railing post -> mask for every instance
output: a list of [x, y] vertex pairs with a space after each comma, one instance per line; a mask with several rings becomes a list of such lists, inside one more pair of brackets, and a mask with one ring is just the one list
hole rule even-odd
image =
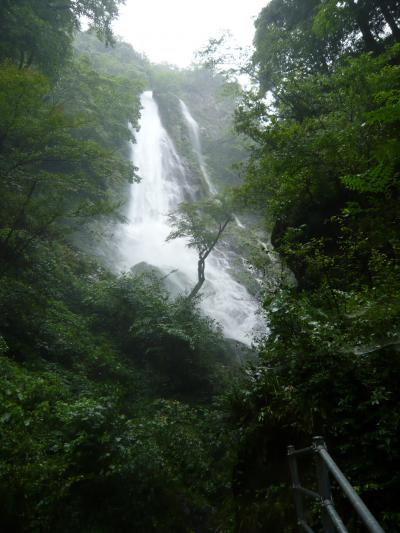
[[302, 525], [305, 521], [303, 502], [303, 497], [299, 490], [295, 490], [301, 485], [300, 480], [296, 456], [292, 453], [295, 451], [295, 447], [293, 445], [289, 445], [287, 449], [289, 465], [292, 481], [292, 486], [295, 506], [297, 518], [297, 525], [299, 526], [299, 530], [302, 530]]
[[[304, 512], [303, 501], [303, 495], [316, 499], [320, 504], [322, 508], [322, 523], [324, 533], [333, 533], [335, 530], [340, 533], [348, 533], [348, 530], [336, 510], [333, 502], [329, 477], [330, 473], [348, 498], [361, 519], [371, 533], [385, 533], [382, 528], [350, 484], [349, 482], [328, 453], [323, 437], [314, 437], [312, 446], [296, 450], [293, 446], [288, 446], [287, 451], [292, 481], [292, 486], [297, 517], [297, 526], [308, 533], [314, 533], [306, 521]], [[301, 486], [297, 462], [297, 455], [307, 455], [313, 453], [315, 461], [318, 484], [318, 493]]]
[[[329, 476], [329, 472], [324, 462], [317, 452], [315, 458], [319, 494], [320, 494], [322, 502], [322, 524], [324, 533], [334, 533], [335, 529], [332, 524], [326, 505], [332, 505], [332, 498]], [[318, 436], [313, 438], [313, 445], [316, 451], [318, 447], [322, 447], [326, 449], [326, 445], [324, 441], [323, 437]]]
[[323, 441], [316, 442], [315, 447], [318, 455], [331, 473], [361, 519], [371, 533], [384, 533], [384, 531], [380, 525], [361, 499], [329, 454]]

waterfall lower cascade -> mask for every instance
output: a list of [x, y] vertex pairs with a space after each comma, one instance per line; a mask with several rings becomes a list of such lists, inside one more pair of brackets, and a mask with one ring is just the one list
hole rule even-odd
[[[197, 281], [197, 252], [187, 248], [185, 238], [166, 242], [166, 238], [171, 229], [168, 225], [167, 214], [177, 208], [178, 204], [190, 193], [191, 184], [187, 179], [185, 168], [175, 148], [172, 140], [162, 125], [157, 105], [151, 91], [145, 91], [141, 96], [142, 107], [140, 129], [136, 137], [136, 143], [132, 147], [133, 164], [137, 167], [141, 182], [132, 184], [128, 213], [128, 224], [123, 225], [120, 232], [119, 245], [121, 256], [120, 271], [126, 271], [135, 266], [144, 265], [154, 267], [168, 277], [168, 282], [174, 284], [174, 292], [188, 293]], [[207, 260], [205, 269], [206, 279], [202, 289], [201, 310], [221, 324], [225, 336], [247, 344], [251, 344], [252, 332], [259, 322], [258, 304], [248, 291], [231, 276], [229, 254], [215, 249]], [[206, 170], [200, 143], [199, 128], [185, 104], [181, 101], [181, 111], [190, 131], [194, 150], [198, 157], [202, 173], [211, 193], [216, 191]]]

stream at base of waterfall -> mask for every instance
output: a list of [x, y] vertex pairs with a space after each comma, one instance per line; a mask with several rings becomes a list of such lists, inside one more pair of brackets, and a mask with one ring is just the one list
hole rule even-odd
[[[142, 181], [132, 184], [127, 215], [128, 223], [121, 226], [117, 237], [120, 256], [118, 270], [126, 271], [132, 268], [136, 271], [154, 267], [168, 277], [168, 285], [174, 295], [188, 293], [197, 281], [197, 252], [187, 248], [185, 238], [166, 242], [166, 238], [171, 229], [168, 225], [167, 214], [177, 208], [180, 202], [187, 200], [193, 188], [181, 159], [176, 150], [173, 142], [162, 124], [157, 104], [151, 91], [145, 91], [141, 98], [142, 105], [140, 129], [136, 136], [136, 144], [132, 145], [132, 160]], [[255, 331], [260, 325], [259, 305], [246, 288], [235, 280], [231, 274], [233, 252], [217, 247], [206, 261], [206, 280], [201, 291], [201, 308], [204, 313], [219, 322], [226, 337], [250, 345]], [[211, 194], [215, 193], [215, 189], [207, 172], [201, 148], [198, 124], [191, 115], [186, 105], [181, 101], [180, 106], [204, 180]]]

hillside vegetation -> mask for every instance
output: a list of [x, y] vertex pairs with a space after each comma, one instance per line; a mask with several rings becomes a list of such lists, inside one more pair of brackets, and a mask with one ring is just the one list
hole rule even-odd
[[[65, 0], [62, 4], [45, 0], [4, 0], [0, 6], [0, 530], [7, 532], [216, 532], [234, 533], [293, 532], [297, 530], [286, 459], [286, 445], [307, 446], [314, 435], [323, 435], [335, 459], [388, 533], [400, 530], [397, 494], [399, 487], [400, 274], [399, 205], [400, 143], [400, 3], [396, 0], [271, 0], [256, 18], [255, 50], [247, 70], [255, 85], [248, 91], [199, 65], [187, 70], [153, 64], [111, 34], [111, 23], [118, 13], [119, 0]], [[270, 237], [276, 255], [247, 229], [242, 234], [243, 248], [253, 250], [254, 269], [247, 273], [257, 287], [263, 272], [262, 301], [268, 320], [247, 363], [239, 365], [217, 323], [199, 312], [199, 298], [171, 297], [158, 275], [111, 272], [85, 245], [107, 225], [122, 221], [128, 186], [139, 179], [129, 156], [140, 118], [140, 93], [153, 88], [164, 123], [191, 172], [200, 174], [178, 107], [180, 98], [186, 102], [201, 127], [205, 162], [219, 189], [230, 186], [234, 212], [257, 222]], [[363, 531], [354, 514], [334, 488], [336, 506], [351, 531]], [[311, 504], [308, 519], [318, 529], [319, 511]], [[312, 464], [301, 473], [312, 488]], [[91, 28], [80, 34], [82, 18]]]

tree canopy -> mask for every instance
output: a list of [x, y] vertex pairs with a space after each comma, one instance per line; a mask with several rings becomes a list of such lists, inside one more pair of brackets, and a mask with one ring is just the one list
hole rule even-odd
[[[400, 36], [400, 8], [398, 2], [390, 0], [377, 1], [373, 0], [363, 0], [359, 1], [347, 0], [343, 2], [314, 0], [272, 0], [263, 9], [256, 20], [255, 49], [253, 60], [262, 89], [266, 91], [272, 89], [283, 79], [290, 77], [300, 79], [310, 74], [332, 72], [337, 61], [344, 55], [355, 55], [363, 51], [375, 53], [381, 52], [386, 42], [398, 41]], [[386, 31], [387, 25], [391, 31]]]
[[87, 0], [38, 0], [34, 2], [30, 0], [4, 0], [0, 7], [0, 61], [10, 57], [20, 68], [25, 66], [36, 65], [46, 73], [51, 74], [67, 60], [71, 53], [71, 42], [75, 31], [80, 28], [83, 16], [93, 31], [107, 43], [113, 42], [111, 23], [118, 13], [118, 6], [124, 0], [101, 0], [97, 1]]
[[[137, 178], [129, 155], [140, 117], [140, 93], [149, 85], [150, 63], [127, 44], [114, 41], [110, 28], [120, 1], [34, 1], [2, 2], [0, 6], [0, 382], [1, 407], [0, 412], [0, 530], [5, 531], [128, 531], [182, 531], [217, 527], [220, 503], [229, 489], [230, 444], [234, 437], [222, 423], [222, 412], [211, 404], [234, 368], [230, 348], [222, 336], [219, 326], [201, 314], [195, 301], [171, 297], [158, 275], [115, 274], [89, 253], [83, 239], [94, 241], [94, 249], [104, 228], [122, 220], [128, 185]], [[77, 35], [82, 19], [92, 27], [92, 32]], [[98, 45], [93, 32], [104, 40]]]
[[[112, 36], [111, 25], [121, 0], [3, 0], [0, 4], [0, 516], [0, 530], [16, 532], [195, 532], [256, 533], [263, 531], [297, 531], [286, 459], [287, 445], [309, 446], [312, 436], [322, 434], [342, 470], [387, 531], [400, 530], [397, 494], [399, 489], [400, 269], [399, 199], [400, 155], [400, 2], [396, 0], [270, 0], [256, 19], [254, 55], [247, 68], [255, 85], [247, 91], [198, 65], [189, 71], [151, 64], [145, 57]], [[210, 198], [204, 186], [195, 192], [199, 202], [184, 203], [170, 216], [170, 239], [183, 238], [198, 254], [198, 282], [189, 295], [171, 296], [165, 276], [154, 271], [115, 273], [92, 252], [100, 243], [98, 236], [123, 218], [128, 185], [138, 178], [129, 154], [139, 124], [141, 91], [153, 87], [165, 126], [194, 175], [198, 166], [184, 123], [178, 120], [179, 98], [190, 100], [204, 135], [205, 164], [218, 176], [218, 186], [236, 187]], [[251, 351], [226, 340], [218, 324], [200, 312], [198, 295], [206, 276], [206, 260], [220, 243], [237, 209], [242, 210], [245, 222], [239, 243], [230, 243], [260, 295], [267, 320]], [[360, 531], [360, 524], [335, 488], [335, 504], [351, 531]], [[314, 529], [319, 528], [318, 506], [309, 506], [307, 518]], [[244, 254], [247, 247], [257, 251], [254, 266]], [[301, 472], [311, 488], [313, 465]], [[235, 134], [228, 117], [236, 100]], [[83, 19], [91, 30], [79, 33]]]
[[169, 219], [172, 230], [167, 239], [186, 238], [188, 247], [196, 249], [198, 256], [198, 281], [190, 293], [189, 298], [194, 298], [200, 290], [205, 280], [205, 264], [207, 258], [216, 246], [227, 226], [233, 219], [232, 211], [226, 200], [222, 200], [216, 197], [194, 203], [181, 203], [177, 211], [169, 214]]
[[[399, 5], [395, 2], [304, 2], [273, 0], [261, 11], [256, 23], [253, 75], [259, 82], [257, 89], [244, 95], [236, 113], [236, 127], [254, 142], [242, 185], [236, 193], [239, 201], [262, 214], [276, 251], [296, 276], [296, 284], [281, 283], [265, 293], [264, 305], [269, 319], [269, 334], [260, 343], [258, 360], [250, 367], [244, 381], [232, 391], [231, 403], [239, 428], [246, 433], [240, 446], [236, 483], [239, 531], [259, 531], [257, 522], [268, 530], [295, 531], [294, 516], [286, 485], [286, 445], [308, 446], [312, 435], [324, 435], [344, 471], [388, 530], [398, 530], [400, 522], [393, 497], [399, 481], [396, 471], [399, 458], [397, 454], [399, 420], [397, 382], [398, 378], [399, 264], [399, 222], [398, 209], [400, 165], [399, 126]], [[350, 529], [358, 531], [359, 525], [337, 494], [336, 502]], [[309, 509], [309, 523], [318, 528], [318, 517]], [[304, 472], [305, 479], [311, 479], [311, 471]]]

